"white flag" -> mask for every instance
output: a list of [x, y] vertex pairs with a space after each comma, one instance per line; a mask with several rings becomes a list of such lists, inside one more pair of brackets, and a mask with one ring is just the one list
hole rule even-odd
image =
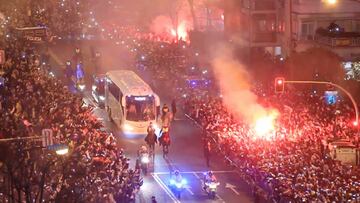
[[52, 145], [53, 145], [53, 133], [52, 129], [43, 129], [42, 132], [42, 146], [45, 147]]

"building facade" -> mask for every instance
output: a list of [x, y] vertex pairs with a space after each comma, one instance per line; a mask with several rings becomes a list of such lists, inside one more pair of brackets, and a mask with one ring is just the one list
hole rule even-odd
[[[225, 12], [225, 30], [226, 34], [240, 42], [240, 45], [247, 47], [257, 47], [262, 48], [267, 52], [273, 56], [286, 57], [290, 56], [293, 52], [299, 52], [304, 51], [312, 47], [322, 47], [331, 50], [341, 57], [344, 62], [345, 67], [359, 68], [360, 73], [360, 0], [339, 0], [334, 4], [330, 4], [328, 0], [228, 0]], [[336, 30], [330, 31], [331, 27]]]
[[284, 31], [284, 21], [280, 11], [284, 10], [284, 3], [278, 0], [228, 0], [225, 9], [225, 31], [227, 36], [231, 38], [241, 46], [253, 48], [264, 48], [272, 50], [278, 49], [281, 45], [281, 36]]
[[286, 27], [284, 35], [282, 35], [282, 54], [285, 56], [289, 56], [293, 52], [299, 52], [304, 51], [312, 47], [322, 47], [330, 50], [340, 56], [343, 61], [344, 67], [346, 70], [348, 78], [359, 78], [360, 66], [360, 1], [352, 0], [340, 0], [333, 4], [329, 4], [324, 0], [290, 0], [285, 3], [284, 12], [291, 14], [285, 16]]
[[[292, 15], [287, 18], [287, 28], [282, 41], [284, 46], [286, 55], [289, 55], [292, 50], [297, 51], [302, 51], [313, 46], [321, 46], [329, 48], [345, 59], [351, 59], [353, 55], [360, 51], [360, 39], [356, 33], [360, 33], [360, 2], [352, 0], [345, 0], [339, 1], [334, 5], [329, 5], [320, 0], [294, 0], [290, 1], [287, 1], [285, 8]], [[332, 36], [319, 33], [320, 28], [327, 30], [332, 23], [338, 25], [342, 34], [334, 35]]]

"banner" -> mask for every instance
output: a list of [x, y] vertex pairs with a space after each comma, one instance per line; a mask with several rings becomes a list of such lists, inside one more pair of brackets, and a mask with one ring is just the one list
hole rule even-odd
[[45, 147], [50, 146], [48, 145], [53, 145], [53, 131], [50, 129], [43, 129], [42, 132], [42, 146]]

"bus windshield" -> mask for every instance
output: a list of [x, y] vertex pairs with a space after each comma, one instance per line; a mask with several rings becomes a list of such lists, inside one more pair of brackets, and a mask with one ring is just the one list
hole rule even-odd
[[131, 121], [146, 121], [155, 120], [155, 100], [154, 96], [127, 96], [126, 99], [126, 120]]

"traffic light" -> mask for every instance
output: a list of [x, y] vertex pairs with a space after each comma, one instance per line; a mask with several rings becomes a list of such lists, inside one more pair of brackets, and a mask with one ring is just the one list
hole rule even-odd
[[285, 81], [283, 77], [279, 77], [275, 78], [275, 93], [283, 93], [284, 91], [284, 87]]

